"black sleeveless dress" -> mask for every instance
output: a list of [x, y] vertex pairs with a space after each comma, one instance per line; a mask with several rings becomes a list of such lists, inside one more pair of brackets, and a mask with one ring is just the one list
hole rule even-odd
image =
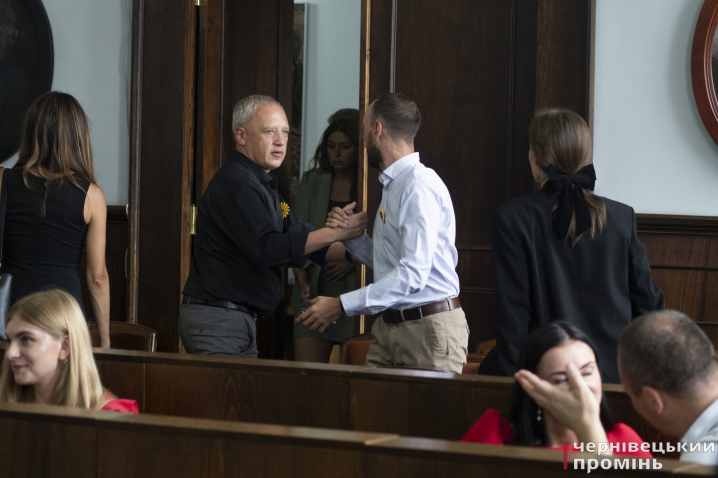
[[52, 288], [60, 288], [73, 295], [84, 312], [78, 269], [88, 227], [84, 220], [84, 205], [90, 181], [75, 173], [74, 178], [84, 191], [67, 181], [53, 181], [45, 205], [45, 215], [41, 218], [41, 207], [46, 187], [45, 179], [28, 173], [28, 181], [34, 190], [28, 189], [22, 181], [22, 171], [10, 170], [8, 180], [8, 190], [3, 249], [2, 270], [13, 275], [12, 303], [28, 294]]

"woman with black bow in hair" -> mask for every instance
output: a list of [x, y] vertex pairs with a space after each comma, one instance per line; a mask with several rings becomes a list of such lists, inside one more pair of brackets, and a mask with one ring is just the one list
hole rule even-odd
[[638, 239], [634, 210], [629, 206], [595, 195], [593, 191], [596, 179], [592, 158], [592, 142], [590, 132], [584, 120], [574, 112], [559, 108], [538, 110], [531, 123], [529, 133], [530, 148], [529, 159], [534, 178], [542, 187], [538, 193], [513, 199], [498, 209], [493, 220], [493, 261], [496, 281], [497, 309], [497, 345], [482, 364], [479, 373], [510, 376], [516, 372], [519, 352], [531, 332], [540, 325], [560, 320], [574, 325], [593, 340], [604, 383], [619, 383], [616, 348], [620, 334], [633, 318], [664, 307], [664, 296], [652, 277], [645, 247]]

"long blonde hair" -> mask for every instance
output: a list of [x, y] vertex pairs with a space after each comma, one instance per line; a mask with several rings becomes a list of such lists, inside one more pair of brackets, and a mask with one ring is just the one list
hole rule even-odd
[[88, 120], [84, 110], [73, 96], [62, 92], [51, 91], [37, 98], [31, 105], [25, 117], [23, 125], [19, 159], [13, 169], [22, 172], [23, 182], [28, 189], [33, 190], [26, 176], [34, 166], [51, 174], [54, 178], [46, 178], [45, 196], [41, 205], [40, 217], [45, 217], [45, 205], [49, 192], [57, 189], [67, 182], [85, 191], [73, 176], [73, 172], [81, 175], [95, 185], [95, 178]]
[[[533, 152], [536, 164], [545, 173], [542, 187], [548, 179], [548, 168], [550, 164], [560, 168], [570, 174], [574, 174], [584, 167], [593, 163], [592, 139], [588, 126], [581, 116], [570, 110], [562, 108], [550, 108], [537, 111], [530, 125], [529, 136], [530, 147]], [[588, 205], [591, 221], [591, 238], [595, 236], [596, 231], [601, 231], [606, 221], [606, 205], [602, 198], [596, 195], [591, 191], [584, 189], [583, 193]], [[566, 239], [574, 246], [579, 242], [582, 235], [576, 236], [576, 218], [574, 209]]]
[[[80, 307], [72, 296], [66, 292], [56, 289], [32, 294], [21, 299], [13, 305], [8, 314], [8, 323], [20, 319], [60, 340], [67, 335], [69, 342], [69, 354], [66, 365], [61, 366], [59, 377], [51, 396], [51, 404], [88, 409], [98, 409], [104, 401], [104, 392], [93, 356], [90, 337], [86, 322]], [[34, 401], [34, 387], [30, 385], [18, 385], [15, 381], [9, 360], [5, 359], [2, 364], [0, 379], [0, 402], [13, 402], [30, 403]]]

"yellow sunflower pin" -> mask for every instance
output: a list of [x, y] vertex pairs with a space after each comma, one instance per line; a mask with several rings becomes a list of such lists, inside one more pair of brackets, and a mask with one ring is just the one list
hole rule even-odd
[[283, 202], [280, 203], [280, 204], [282, 212], [282, 217], [285, 218], [287, 217], [290, 211], [289, 205], [287, 203]]

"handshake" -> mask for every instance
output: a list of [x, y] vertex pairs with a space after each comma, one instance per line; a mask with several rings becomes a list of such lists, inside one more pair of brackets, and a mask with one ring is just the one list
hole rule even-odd
[[336, 230], [337, 236], [337, 241], [341, 241], [353, 239], [363, 234], [368, 224], [368, 217], [366, 212], [362, 211], [355, 214], [352, 210], [356, 207], [356, 202], [352, 202], [343, 208], [335, 207], [328, 215], [325, 227]]

